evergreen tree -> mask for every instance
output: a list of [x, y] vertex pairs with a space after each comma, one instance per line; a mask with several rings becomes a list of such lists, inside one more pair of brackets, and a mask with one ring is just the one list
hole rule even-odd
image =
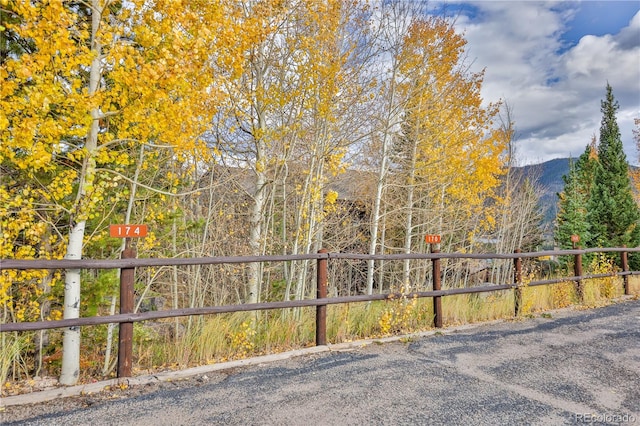
[[[572, 235], [578, 235], [581, 242], [578, 246], [583, 246], [591, 240], [591, 228], [588, 218], [588, 205], [594, 178], [595, 170], [598, 166], [596, 142], [595, 135], [591, 143], [586, 147], [585, 151], [576, 162], [571, 161], [569, 173], [562, 178], [565, 184], [563, 191], [558, 194], [559, 201], [556, 221], [555, 240], [560, 249], [573, 249]], [[592, 256], [586, 256], [582, 259], [586, 266], [590, 263]], [[561, 258], [560, 263], [565, 264], [571, 260], [570, 258]]]
[[559, 201], [556, 222], [555, 240], [561, 249], [569, 249], [573, 247], [571, 240], [571, 235], [578, 235], [583, 243], [591, 240], [590, 226], [587, 217], [587, 208], [597, 161], [597, 153], [594, 139], [591, 144], [587, 146], [584, 152], [575, 163], [571, 160], [569, 173], [562, 177], [565, 185], [562, 192], [558, 194]]
[[614, 98], [611, 86], [607, 83], [606, 98], [601, 103], [601, 111], [603, 115], [601, 123], [598, 150], [598, 165], [595, 171], [594, 180], [588, 205], [588, 213], [587, 218], [590, 225], [591, 234], [587, 246], [596, 247], [619, 247], [623, 245], [636, 248], [640, 243], [640, 231], [638, 227], [640, 219], [640, 212], [633, 197], [627, 161], [623, 148], [620, 132], [616, 118], [616, 113], [619, 108], [619, 103]]

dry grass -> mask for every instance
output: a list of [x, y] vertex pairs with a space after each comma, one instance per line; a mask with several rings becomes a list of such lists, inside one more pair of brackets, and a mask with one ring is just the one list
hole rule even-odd
[[492, 320], [500, 318], [506, 318], [512, 316], [514, 311], [514, 299], [513, 292], [504, 290], [488, 293], [482, 293], [459, 295], [444, 297], [443, 299], [444, 325], [455, 325], [479, 322]]
[[630, 276], [629, 279], [629, 284], [630, 294], [635, 295], [640, 295], [640, 276]]
[[[294, 309], [227, 314], [168, 320], [155, 323], [136, 323], [134, 331], [134, 373], [139, 374], [208, 364], [310, 346], [315, 343], [315, 308]], [[327, 338], [330, 344], [433, 329], [433, 300], [400, 297], [381, 301], [327, 306]], [[602, 306], [623, 294], [623, 279], [618, 277], [587, 280], [583, 282], [583, 302], [579, 300], [575, 282], [529, 287], [526, 281], [522, 291], [521, 315], [525, 316], [574, 305], [588, 307]], [[444, 326], [449, 326], [514, 317], [514, 293], [511, 289], [496, 292], [448, 296], [442, 298]], [[0, 371], [4, 381], [11, 381], [11, 372], [25, 355], [20, 349], [25, 342], [21, 340], [13, 340], [13, 335], [3, 334], [4, 339], [0, 359]], [[630, 294], [640, 295], [640, 276], [630, 276]], [[98, 372], [85, 370], [82, 379], [89, 380], [100, 376]]]
[[[226, 314], [200, 318], [194, 322], [190, 330], [175, 340], [168, 338], [139, 341], [137, 345], [146, 347], [137, 360], [140, 370], [152, 370], [174, 366], [182, 367], [205, 364], [294, 349], [313, 345], [315, 340], [315, 308], [304, 308], [299, 310], [289, 310]], [[327, 337], [330, 344], [433, 329], [433, 299], [417, 299], [400, 297], [383, 301], [327, 306]], [[588, 307], [603, 306], [624, 293], [621, 276], [601, 279], [584, 280], [583, 285], [584, 300], [580, 302], [574, 282], [529, 287], [526, 283], [522, 289], [521, 315], [525, 316], [574, 305]], [[445, 326], [479, 322], [514, 317], [514, 291], [504, 290], [488, 293], [447, 296], [442, 299]], [[640, 277], [630, 277], [630, 287], [633, 294], [640, 294]]]

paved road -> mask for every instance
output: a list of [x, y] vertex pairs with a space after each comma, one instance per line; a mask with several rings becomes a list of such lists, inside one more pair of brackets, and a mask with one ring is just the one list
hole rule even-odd
[[181, 382], [171, 383], [156, 391], [125, 399], [97, 402], [88, 407], [43, 414], [12, 423], [9, 410], [4, 420], [8, 424], [45, 425], [183, 425], [227, 424], [238, 425], [393, 425], [402, 424], [519, 425], [523, 424], [546, 425], [586, 423], [607, 424], [640, 424], [640, 301], [635, 300], [593, 310], [555, 312], [552, 316], [483, 325], [458, 332], [384, 344], [374, 344], [346, 351], [330, 351], [254, 366], [208, 374], [189, 386]]

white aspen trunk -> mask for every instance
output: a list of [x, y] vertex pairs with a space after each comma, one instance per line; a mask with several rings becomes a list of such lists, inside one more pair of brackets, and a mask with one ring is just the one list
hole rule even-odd
[[[384, 122], [381, 158], [380, 166], [378, 170], [375, 199], [371, 217], [371, 231], [369, 249], [369, 254], [373, 255], [376, 254], [378, 243], [378, 235], [381, 218], [381, 208], [382, 198], [388, 172], [391, 141], [391, 131], [394, 125], [394, 112], [396, 100], [396, 82], [397, 64], [394, 63], [391, 78], [390, 76], [389, 100], [387, 104], [388, 112]], [[368, 260], [367, 277], [367, 295], [373, 294], [373, 288], [375, 260]]]
[[[267, 179], [266, 175], [262, 169], [264, 166], [263, 164], [264, 141], [257, 141], [257, 155], [256, 162], [255, 189], [253, 195], [253, 202], [250, 212], [250, 232], [249, 243], [251, 255], [257, 256], [261, 254], [263, 234], [262, 226], [263, 222], [262, 214], [264, 210], [266, 199], [265, 192], [265, 188], [267, 184]], [[248, 270], [248, 286], [247, 303], [257, 303], [259, 299], [260, 286], [262, 278], [262, 265], [258, 262], [249, 263]]]
[[[76, 383], [79, 377], [80, 353], [80, 328], [79, 326], [65, 328], [63, 338], [63, 350], [61, 374], [59, 381], [64, 385], [72, 385]], [[72, 319], [79, 318], [80, 304], [81, 272], [79, 268], [78, 269], [66, 270], [65, 279], [64, 304], [63, 319]], [[79, 260], [82, 256], [82, 249], [85, 226], [85, 221], [81, 221], [71, 228], [65, 259], [74, 260]]]
[[[288, 167], [285, 159], [284, 166], [284, 172], [281, 181], [282, 203], [281, 235], [282, 245], [282, 255], [287, 254], [288, 250], [288, 198], [286, 181], [288, 177]], [[285, 283], [290, 282], [289, 269], [284, 261], [283, 263], [283, 276]], [[286, 293], [284, 300], [288, 300], [288, 296]]]
[[[310, 170], [310, 177], [309, 206], [308, 223], [306, 227], [304, 251], [310, 253], [319, 249], [318, 245], [322, 244], [321, 228], [324, 220], [324, 193], [323, 188], [325, 180], [325, 153], [327, 149], [328, 141], [328, 129], [326, 120], [322, 119], [319, 126], [320, 128], [316, 137], [315, 152], [312, 153], [314, 159], [312, 162], [313, 167]], [[297, 300], [303, 300], [306, 292], [306, 283], [309, 270], [308, 271], [309, 260], [304, 260], [303, 267], [298, 281]], [[316, 245], [314, 251], [314, 238]]]
[[[515, 158], [514, 147], [512, 136], [514, 131], [511, 118], [511, 108], [507, 103], [505, 111], [505, 117], [501, 116], [502, 124], [501, 128], [504, 135], [508, 138], [507, 167], [506, 180], [504, 188], [504, 195], [503, 197], [505, 205], [502, 205], [501, 221], [497, 235], [496, 253], [505, 253], [514, 249], [511, 238], [513, 234], [508, 230], [512, 226], [511, 222], [513, 199], [512, 170]], [[492, 266], [490, 278], [492, 282], [497, 283], [507, 282], [501, 270], [505, 269], [500, 266], [507, 262], [495, 261]]]
[[[405, 254], [409, 254], [411, 252], [411, 248], [413, 229], [414, 191], [415, 193], [415, 171], [417, 152], [417, 137], [414, 137], [410, 161], [409, 175], [407, 185], [407, 197], [406, 206], [407, 212], [405, 226], [405, 233], [404, 250]], [[408, 292], [410, 288], [410, 259], [405, 259], [403, 262], [403, 280], [404, 292]]]
[[[213, 173], [209, 173], [209, 194], [207, 208], [207, 213], [203, 229], [200, 245], [198, 252], [198, 256], [202, 257], [207, 255], [207, 245], [209, 238], [209, 231], [212, 221], [213, 221], [212, 216], [214, 213], [214, 206], [213, 202], [214, 198], [214, 184]], [[202, 279], [202, 265], [196, 265], [195, 267], [196, 271], [194, 281], [194, 287], [200, 287], [200, 283]], [[174, 336], [178, 336], [179, 323], [176, 317], [176, 328]], [[199, 302], [198, 307], [204, 306], [204, 294]], [[196, 198], [196, 203], [199, 203], [199, 198]], [[196, 182], [198, 177], [193, 177]], [[200, 209], [193, 209], [194, 211], [198, 211]]]
[[[442, 235], [444, 227], [443, 217], [445, 213], [446, 184], [443, 183], [441, 187], [440, 200], [440, 211], [438, 217], [437, 234]], [[446, 272], [441, 275], [441, 285], [443, 289], [447, 285], [446, 278]], [[440, 244], [437, 244], [435, 248], [440, 249]], [[444, 269], [446, 271], [446, 265]]]
[[[306, 204], [303, 202], [300, 207], [296, 213], [296, 218], [294, 224], [297, 229], [295, 233], [293, 238], [293, 242], [291, 250], [291, 255], [299, 254], [299, 250], [300, 228], [302, 221], [302, 212]], [[287, 279], [286, 280], [285, 296], [284, 300], [290, 300], [292, 288], [292, 283], [296, 276], [296, 272], [298, 268], [298, 262], [293, 261], [288, 268], [288, 272], [286, 275]], [[305, 185], [305, 195], [306, 193], [306, 183]], [[304, 200], [304, 195], [302, 196], [303, 200]]]
[[[296, 229], [291, 254], [299, 254], [301, 245], [306, 246], [307, 238], [305, 232], [305, 221], [309, 222], [313, 213], [311, 212], [312, 203], [311, 199], [312, 181], [313, 172], [316, 166], [316, 156], [313, 154], [308, 174], [305, 178], [305, 182], [302, 189], [300, 206], [296, 213], [295, 225]], [[293, 280], [296, 280], [296, 285], [294, 289], [294, 294], [296, 298], [300, 298], [302, 284], [305, 277], [303, 271], [306, 270], [307, 262], [302, 260], [301, 262], [291, 262], [290, 271], [285, 293], [285, 300], [289, 300], [291, 293]], [[303, 213], [307, 213], [306, 220]]]
[[[314, 176], [311, 179], [311, 189], [309, 196], [307, 224], [302, 224], [304, 231], [304, 244], [303, 252], [311, 253], [313, 245], [313, 237], [317, 235], [318, 228], [321, 221], [318, 221], [318, 217], [321, 213], [322, 199], [321, 183], [323, 179], [323, 163], [320, 159], [319, 161], [314, 161], [315, 169], [311, 171], [310, 176]], [[307, 280], [309, 260], [302, 261], [302, 267], [298, 276], [296, 291], [296, 300], [303, 300], [307, 289], [305, 284]], [[315, 197], [314, 193], [316, 190], [321, 191], [319, 195]], [[321, 153], [323, 148], [318, 148]]]
[[[409, 254], [411, 250], [413, 223], [413, 203], [414, 187], [410, 184], [408, 188], [407, 201], [407, 213], [405, 225], [405, 230], [404, 253]], [[403, 281], [404, 291], [407, 292], [410, 288], [410, 259], [403, 259]]]
[[[253, 124], [253, 136], [255, 145], [254, 188], [251, 194], [252, 205], [249, 212], [249, 225], [250, 229], [248, 242], [251, 255], [258, 256], [262, 254], [262, 250], [264, 237], [263, 218], [267, 200], [266, 192], [267, 180], [266, 170], [267, 164], [266, 158], [267, 148], [267, 143], [264, 138], [267, 130], [265, 111], [265, 106], [262, 101], [254, 92], [253, 104], [256, 114]], [[261, 262], [253, 262], [248, 264], [248, 275], [247, 280], [248, 290], [245, 303], [258, 303], [260, 296], [260, 290], [263, 269]], [[262, 90], [265, 86], [266, 56], [267, 47], [263, 45], [257, 50], [252, 66], [255, 77], [254, 87]]]
[[[80, 373], [80, 327], [69, 327], [64, 330], [62, 365], [59, 382], [64, 385], [71, 385], [76, 384]], [[85, 146], [87, 153], [84, 162], [76, 202], [77, 210], [81, 210], [81, 205], [89, 187], [93, 184], [96, 165], [93, 157], [97, 148], [99, 126], [100, 110], [92, 109], [91, 114], [93, 120], [86, 138]], [[103, 8], [99, 0], [92, 0], [91, 4], [92, 16], [92, 44], [91, 49], [96, 53], [90, 67], [89, 96], [96, 94], [99, 87], [101, 74], [101, 46], [96, 35], [100, 24]], [[63, 319], [79, 319], [81, 287], [81, 274], [79, 269], [66, 270], [65, 279], [64, 304]], [[78, 260], [82, 258], [86, 222], [83, 218], [71, 226], [65, 259]]]
[[[386, 243], [386, 210], [382, 212], [381, 226], [380, 239], [380, 254], [384, 254], [385, 252], [384, 248]], [[384, 272], [385, 264], [384, 260], [379, 261], [378, 284], [378, 292], [383, 295], [384, 291], [385, 274]]]
[[[378, 234], [381, 218], [380, 212], [381, 208], [381, 201], [384, 187], [386, 183], [386, 178], [388, 166], [388, 162], [390, 139], [387, 128], [383, 137], [382, 156], [380, 167], [378, 173], [378, 177], [376, 185], [376, 192], [371, 220], [371, 231], [369, 249], [369, 254], [373, 255], [377, 253]], [[375, 261], [371, 259], [366, 262], [368, 262], [367, 275], [367, 295], [373, 294], [373, 286]]]

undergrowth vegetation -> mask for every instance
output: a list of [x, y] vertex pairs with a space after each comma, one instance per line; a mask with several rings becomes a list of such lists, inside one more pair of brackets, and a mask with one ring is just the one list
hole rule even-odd
[[[269, 311], [236, 313], [163, 320], [158, 322], [134, 323], [134, 375], [215, 363], [312, 346], [315, 341], [315, 308], [297, 308]], [[425, 331], [433, 329], [433, 300], [429, 298], [416, 298], [402, 295], [379, 301], [327, 306], [327, 337], [330, 344]], [[575, 282], [569, 281], [551, 285], [529, 286], [534, 278], [532, 274], [523, 280], [521, 316], [525, 317], [550, 310], [572, 306], [588, 308], [605, 305], [623, 294], [623, 278], [617, 276], [583, 280], [582, 285], [583, 300], [580, 302]], [[448, 296], [442, 298], [444, 326], [449, 326], [501, 319], [514, 318], [514, 292], [509, 290]], [[0, 351], [0, 371], [3, 395], [12, 394], [19, 381], [29, 380], [34, 370], [32, 356], [34, 349], [28, 345], [34, 340], [32, 333], [2, 333], [2, 347]], [[104, 337], [107, 326], [83, 327], [82, 381], [114, 376], [113, 367], [106, 366], [110, 374], [104, 375]], [[55, 353], [45, 357], [46, 364], [40, 374], [54, 374], [59, 370], [60, 354]], [[595, 262], [590, 274], [603, 274], [613, 271], [611, 263], [604, 257]], [[640, 279], [630, 276], [631, 292], [637, 296], [640, 291]], [[53, 330], [50, 337], [55, 339], [61, 332]], [[113, 352], [117, 351], [117, 344], [113, 341]]]

